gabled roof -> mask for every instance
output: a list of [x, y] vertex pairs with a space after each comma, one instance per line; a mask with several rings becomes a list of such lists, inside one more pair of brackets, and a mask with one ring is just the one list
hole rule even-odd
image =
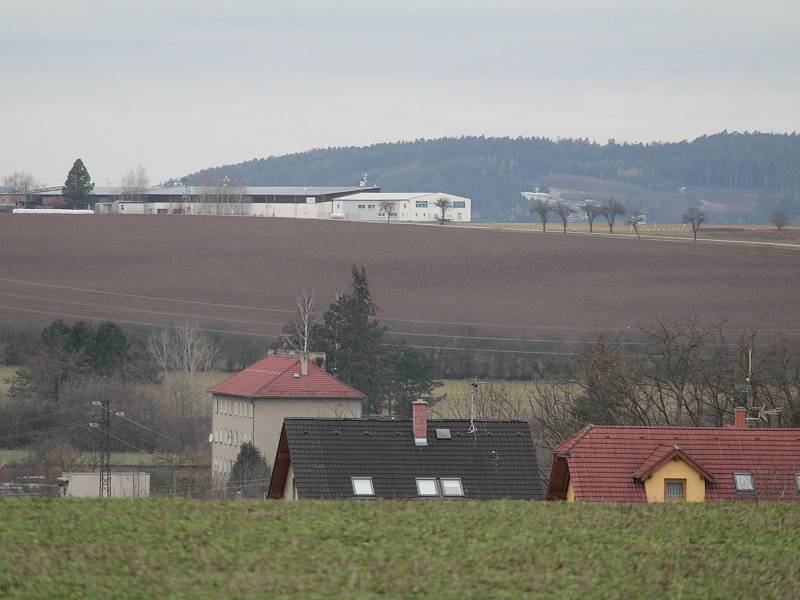
[[209, 393], [249, 398], [314, 398], [337, 399], [362, 399], [366, 396], [310, 362], [307, 375], [301, 375], [300, 360], [294, 356], [269, 356], [264, 358], [208, 389]]
[[[363, 419], [285, 418], [273, 471], [270, 496], [282, 497], [290, 460], [293, 471], [295, 485], [300, 498], [353, 498], [352, 477], [371, 477], [376, 498], [418, 499], [416, 477], [461, 478], [465, 498], [480, 499], [500, 498], [543, 499], [543, 491], [528, 423], [523, 421], [476, 421], [477, 433], [468, 433], [470, 422], [466, 420], [428, 420], [428, 446], [416, 446], [410, 419], [369, 418]], [[450, 429], [450, 439], [437, 439], [436, 429]]]
[[[800, 499], [795, 475], [800, 473], [800, 429], [737, 428], [588, 426], [555, 448], [556, 461], [548, 490], [548, 498], [563, 497], [566, 484], [572, 482], [576, 501], [646, 501], [643, 479], [676, 453], [701, 473], [706, 480], [706, 500], [732, 500], [742, 498]], [[756, 493], [745, 495], [736, 492], [733, 474], [742, 472], [754, 474]]]
[[713, 477], [708, 473], [694, 460], [677, 446], [660, 445], [654, 451], [639, 467], [633, 474], [634, 478], [643, 481], [647, 479], [665, 463], [670, 460], [677, 457], [693, 468], [708, 482], [713, 482]]

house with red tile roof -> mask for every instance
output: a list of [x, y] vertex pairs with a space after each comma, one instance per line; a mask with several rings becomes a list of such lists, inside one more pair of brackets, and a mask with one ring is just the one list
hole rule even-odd
[[212, 444], [212, 476], [215, 481], [225, 482], [244, 442], [252, 442], [269, 463], [275, 456], [284, 418], [291, 417], [361, 417], [365, 395], [324, 371], [324, 355], [311, 353], [307, 355], [270, 355], [208, 389], [212, 402], [212, 433], [210, 437]]
[[548, 500], [644, 502], [686, 501], [697, 502], [766, 499], [775, 500], [800, 500], [800, 428], [752, 428], [747, 426], [746, 409], [736, 409], [735, 425], [727, 427], [638, 427], [589, 425], [560, 444], [554, 451], [554, 461], [546, 496]]

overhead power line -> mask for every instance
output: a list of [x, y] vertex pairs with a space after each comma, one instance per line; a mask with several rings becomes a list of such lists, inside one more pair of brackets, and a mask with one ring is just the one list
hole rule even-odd
[[4, 427], [12, 427], [23, 423], [41, 419], [57, 415], [75, 411], [85, 409], [85, 407], [80, 405], [66, 408], [56, 411], [16, 421], [2, 425]]
[[[14, 278], [0, 277], [0, 281], [16, 284], [104, 295], [157, 301], [182, 303], [192, 305], [231, 309], [289, 314], [294, 314], [295, 310], [261, 306], [252, 306], [222, 303], [129, 293], [100, 290], [96, 289], [39, 282]], [[582, 326], [557, 325], [493, 323], [464, 321], [426, 320], [382, 316], [379, 320], [384, 321], [429, 325], [434, 324], [450, 326], [484, 327], [539, 330], [574, 331], [589, 331], [595, 328]], [[760, 331], [800, 331], [800, 328], [787, 328], [773, 329], [761, 328]], [[607, 329], [621, 329], [625, 326], [617, 325]]]
[[202, 315], [198, 315], [141, 309], [123, 306], [115, 306], [65, 300], [44, 298], [39, 296], [35, 296], [0, 292], [0, 296], [14, 298], [38, 301], [48, 303], [65, 304], [75, 306], [93, 308], [104, 310], [134, 312], [138, 313], [180, 318], [221, 321], [226, 322], [247, 324], [249, 325], [253, 324], [271, 327], [282, 327], [283, 323], [276, 323], [250, 320], [233, 318], [226, 317], [226, 318]]
[[105, 410], [106, 410], [114, 416], [132, 424], [144, 430], [146, 430], [165, 439], [169, 440], [177, 444], [181, 443], [176, 439], [159, 432], [136, 421], [118, 412], [114, 412], [103, 406], [100, 407]]
[[42, 434], [57, 433], [71, 429], [80, 426], [88, 426], [86, 421], [75, 422], [75, 423], [25, 431], [23, 432], [17, 432], [9, 434], [4, 434], [0, 435], [0, 439], [9, 439], [27, 436], [28, 435]]

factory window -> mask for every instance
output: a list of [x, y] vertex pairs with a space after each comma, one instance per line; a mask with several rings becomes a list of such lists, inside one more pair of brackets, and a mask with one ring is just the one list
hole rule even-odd
[[428, 208], [428, 201], [416, 201], [416, 207], [419, 208]]
[[360, 209], [363, 209], [367, 207], [365, 206], [367, 205], [362, 204], [358, 205], [359, 210]]
[[367, 208], [372, 209], [376, 208], [374, 204], [371, 204], [367, 206]]
[[452, 203], [452, 207], [455, 208], [465, 208], [465, 201], [453, 201]]

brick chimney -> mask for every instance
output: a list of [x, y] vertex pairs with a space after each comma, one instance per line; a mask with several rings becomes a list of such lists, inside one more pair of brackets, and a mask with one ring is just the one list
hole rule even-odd
[[747, 407], [734, 407], [734, 428], [747, 428]]
[[413, 431], [415, 440], [415, 444], [420, 446], [427, 445], [427, 418], [428, 404], [424, 400], [418, 399], [412, 403], [412, 413]]

